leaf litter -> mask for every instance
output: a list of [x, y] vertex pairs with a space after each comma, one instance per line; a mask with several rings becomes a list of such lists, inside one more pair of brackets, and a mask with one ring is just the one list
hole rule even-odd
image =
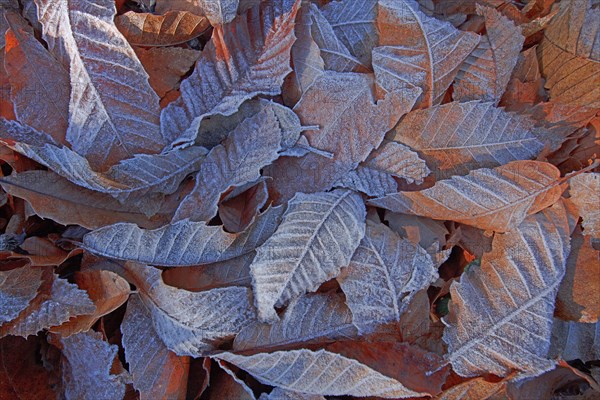
[[0, 397], [87, 399], [336, 399], [349, 397], [467, 399], [594, 398], [600, 396], [599, 250], [600, 4], [597, 0], [455, 0], [188, 0], [179, 2], [136, 0], [1, 0], [0, 7], [0, 295]]

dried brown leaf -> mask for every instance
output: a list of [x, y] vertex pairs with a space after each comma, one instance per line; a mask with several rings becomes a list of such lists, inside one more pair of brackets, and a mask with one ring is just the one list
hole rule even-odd
[[206, 17], [194, 14], [184, 11], [171, 11], [161, 15], [155, 15], [148, 13], [137, 13], [130, 11], [115, 17], [115, 24], [117, 28], [123, 34], [130, 44], [141, 46], [170, 46], [186, 42], [200, 35], [210, 27], [210, 23]]
[[551, 164], [537, 161], [514, 161], [493, 169], [478, 169], [471, 172], [466, 177], [454, 176], [449, 179], [439, 181], [431, 188], [416, 192], [401, 192], [369, 201], [370, 204], [398, 212], [417, 215], [440, 220], [452, 220], [480, 228], [503, 232], [516, 228], [527, 215], [535, 213], [555, 203], [560, 197], [564, 190], [558, 169]]

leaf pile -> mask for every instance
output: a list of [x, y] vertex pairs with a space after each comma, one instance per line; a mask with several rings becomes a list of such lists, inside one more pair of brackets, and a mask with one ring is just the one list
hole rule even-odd
[[374, 398], [498, 399], [597, 398], [600, 394], [600, 168], [600, 3], [596, 0], [185, 0], [0, 0], [0, 399], [316, 399]]

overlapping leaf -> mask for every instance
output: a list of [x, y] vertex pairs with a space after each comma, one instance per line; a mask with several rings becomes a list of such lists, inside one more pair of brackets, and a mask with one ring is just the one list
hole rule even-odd
[[297, 192], [316, 192], [329, 189], [337, 181], [367, 158], [370, 152], [381, 144], [386, 132], [394, 126], [399, 118], [411, 109], [420, 92], [417, 87], [389, 93], [383, 99], [375, 102], [372, 91], [372, 78], [365, 74], [342, 73], [327, 71], [316, 79], [294, 108], [304, 126], [318, 125], [321, 129], [304, 133], [311, 147], [334, 154], [332, 159], [319, 154], [311, 153], [299, 158], [281, 157], [266, 171], [274, 178], [273, 186], [284, 199], [289, 199]]
[[424, 178], [429, 175], [430, 171], [424, 160], [420, 159], [417, 153], [413, 151], [408, 147], [396, 142], [384, 140], [383, 144], [372, 152], [367, 159], [361, 164], [368, 168], [374, 169], [404, 179], [410, 183], [414, 182], [421, 183]]
[[432, 170], [436, 171], [436, 179], [444, 179], [454, 175], [463, 175], [474, 169], [496, 167], [512, 161], [533, 159], [542, 151], [543, 145], [533, 133], [534, 122], [527, 117], [507, 112], [490, 102], [473, 101], [465, 103], [454, 102], [411, 112], [405, 116], [399, 124], [386, 135], [387, 138], [407, 145], [418, 152]]
[[167, 143], [161, 135], [159, 125], [159, 100], [148, 83], [148, 77], [130, 45], [113, 23], [116, 11], [114, 2], [110, 0], [59, 1], [37, 0], [38, 14], [43, 27], [44, 36], [50, 47], [69, 60], [71, 91], [69, 107], [69, 125], [66, 138], [76, 151], [87, 158], [94, 168], [106, 169], [120, 161], [142, 153], [158, 153]]
[[[198, 169], [207, 152], [203, 147], [195, 146], [169, 151], [162, 154], [139, 154], [132, 158], [124, 160], [104, 173], [94, 171], [86, 159], [67, 147], [60, 147], [54, 144], [50, 137], [29, 127], [20, 124], [15, 121], [10, 121], [0, 118], [0, 138], [16, 151], [44, 165], [74, 183], [88, 189], [109, 194], [122, 202], [131, 198], [134, 203], [140, 202], [149, 205], [148, 198], [139, 199], [144, 195], [157, 193], [168, 194], [173, 193], [188, 174]], [[157, 211], [149, 208], [147, 212], [151, 215]]]
[[376, 224], [368, 221], [365, 235], [347, 267], [337, 279], [346, 297], [346, 301], [352, 312], [353, 322], [363, 334], [374, 331], [376, 325], [392, 322], [399, 322], [402, 315], [416, 292], [427, 287], [438, 278], [437, 271], [430, 257], [424, 249], [406, 239], [401, 239], [398, 235], [382, 224]]
[[392, 176], [386, 173], [376, 169], [362, 166], [356, 167], [358, 168], [347, 173], [339, 180], [335, 184], [335, 186], [347, 188], [367, 194], [369, 196], [380, 197], [388, 194], [397, 192], [398, 188], [396, 182]]
[[592, 0], [576, 0], [576, 1], [560, 3], [559, 12], [553, 19], [544, 33], [544, 38], [538, 48], [538, 55], [542, 74], [546, 79], [545, 87], [549, 90], [550, 98], [558, 102], [576, 106], [588, 106], [594, 108], [600, 107], [600, 87], [599, 83], [600, 69], [600, 50], [599, 44], [600, 29], [596, 22], [600, 16], [600, 10], [594, 5]]
[[273, 324], [269, 324], [257, 322], [247, 326], [239, 332], [235, 339], [233, 347], [235, 351], [252, 350], [266, 351], [278, 348], [297, 346], [313, 343], [321, 343], [338, 339], [353, 337], [357, 335], [356, 329], [352, 322], [352, 316], [342, 297], [336, 294], [308, 294], [292, 301], [287, 308], [281, 319]]
[[42, 283], [42, 270], [38, 268], [33, 268], [27, 266], [6, 271], [0, 271], [0, 301], [2, 312], [0, 315], [0, 325], [8, 322], [16, 318], [21, 312], [27, 308], [29, 304], [36, 296], [38, 290]]
[[364, 65], [352, 55], [341, 40], [337, 36], [329, 22], [322, 14], [316, 5], [312, 4], [310, 10], [310, 16], [312, 21], [311, 28], [311, 34], [320, 51], [321, 56], [325, 64], [325, 69], [341, 72], [368, 72], [368, 67]]
[[257, 249], [257, 254], [251, 266], [251, 270], [255, 300], [261, 320], [273, 322], [278, 319], [273, 307], [287, 304], [290, 300], [306, 292], [314, 291], [324, 282], [336, 276], [339, 272], [341, 267], [347, 264], [364, 234], [365, 209], [360, 196], [352, 191], [339, 189], [328, 193], [297, 194], [289, 203], [281, 224], [269, 239]]
[[166, 285], [162, 280], [160, 270], [152, 267], [140, 265], [128, 264], [126, 268], [129, 275], [140, 291], [140, 297], [148, 309], [151, 315], [155, 331], [169, 349], [178, 355], [200, 357], [207, 351], [215, 348], [219, 343], [232, 338], [245, 326], [252, 322], [256, 317], [251, 302], [251, 289], [240, 287], [217, 288], [201, 292], [190, 292]]
[[517, 61], [521, 49], [525, 40], [520, 29], [511, 21], [494, 8], [488, 7], [482, 7], [477, 5], [477, 13], [485, 18], [486, 35], [482, 37], [478, 45], [466, 59], [458, 71], [454, 88], [453, 98], [458, 101], [480, 100], [498, 102], [505, 90]]
[[133, 294], [127, 304], [127, 309], [121, 327], [123, 345], [132, 378], [134, 388], [140, 392], [142, 398], [177, 398], [185, 394], [189, 369], [189, 357], [183, 356], [178, 356], [167, 348], [153, 328], [152, 319], [150, 312], [143, 303], [138, 294]]
[[441, 220], [452, 220], [480, 228], [503, 232], [516, 228], [527, 215], [535, 213], [555, 203], [564, 190], [558, 169], [551, 164], [537, 161], [514, 161], [493, 169], [478, 169], [471, 172], [466, 176], [454, 176], [449, 179], [439, 181], [431, 188], [415, 192], [400, 192], [370, 201], [370, 204], [385, 208], [395, 212], [418, 215]]
[[302, 95], [319, 75], [323, 73], [325, 67], [324, 62], [321, 56], [319, 47], [313, 38], [311, 31], [311, 27], [313, 23], [311, 16], [311, 3], [303, 3], [297, 14], [295, 29], [295, 35], [297, 38], [292, 47], [291, 52], [291, 58], [294, 68], [286, 78], [284, 84], [282, 95], [286, 104], [291, 106], [297, 103]]
[[216, 262], [231, 259], [253, 251], [257, 247], [264, 243], [276, 229], [282, 213], [282, 206], [269, 209], [259, 216], [249, 228], [241, 234], [233, 234], [225, 232], [220, 226], [210, 226], [203, 222], [192, 222], [188, 220], [184, 220], [153, 230], [145, 230], [132, 223], [120, 223], [100, 228], [85, 235], [83, 239], [83, 247], [98, 255], [110, 258], [134, 261], [147, 264], [166, 266], [189, 266]]
[[33, 32], [24, 19], [17, 14], [8, 12], [5, 17], [11, 29], [7, 33], [9, 45], [6, 51], [4, 64], [11, 87], [11, 98], [14, 104], [15, 115], [19, 121], [52, 136], [58, 142], [64, 141], [67, 130], [69, 101], [69, 73], [43, 46], [34, 36]]
[[22, 311], [11, 321], [0, 326], [0, 336], [15, 335], [26, 337], [33, 335], [44, 329], [59, 325], [68, 320], [71, 316], [90, 314], [95, 311], [95, 306], [86, 293], [75, 285], [59, 277], [50, 270], [46, 269], [42, 272], [42, 283], [39, 287], [36, 295]]
[[232, 187], [241, 186], [255, 181], [260, 178], [260, 170], [278, 157], [278, 153], [282, 139], [281, 131], [275, 114], [271, 109], [266, 109], [244, 120], [232, 131], [222, 145], [215, 146], [206, 157], [200, 166], [193, 191], [183, 199], [174, 216], [174, 222], [187, 218], [193, 221], [207, 221], [216, 215], [219, 201], [222, 194]]
[[377, 18], [377, 26], [379, 33], [379, 47], [373, 49], [373, 67], [378, 85], [385, 91], [390, 91], [397, 87], [418, 86], [424, 91], [417, 103], [419, 107], [427, 107], [439, 103], [455, 76], [460, 65], [477, 45], [480, 37], [472, 33], [459, 31], [450, 24], [427, 16], [419, 10], [418, 2], [411, 0], [379, 0], [379, 8]]
[[376, 26], [376, 21], [378, 5], [378, 0], [353, 0], [345, 1], [335, 0], [325, 4], [322, 8], [323, 16], [329, 21], [337, 36], [351, 53], [354, 56], [365, 66], [370, 66], [371, 62], [371, 52], [378, 40], [378, 32]]
[[218, 359], [227, 361], [247, 371], [262, 383], [301, 393], [321, 395], [348, 395], [360, 397], [369, 396], [377, 396], [385, 398], [400, 398], [420, 396], [428, 394], [415, 392], [407, 388], [395, 379], [386, 376], [355, 360], [325, 350], [313, 351], [305, 349], [283, 352], [261, 353], [250, 356], [243, 356], [230, 353], [218, 354]]
[[[273, 0], [252, 8], [229, 24], [215, 27], [211, 41], [204, 50], [191, 76], [181, 83], [181, 97], [164, 109], [161, 115], [161, 127], [163, 135], [170, 141], [187, 142], [195, 140], [200, 123], [206, 116], [218, 114], [229, 115], [233, 114], [243, 102], [259, 94], [268, 95], [276, 95], [280, 93], [280, 88], [284, 78], [290, 71], [289, 61], [290, 51], [295, 39], [293, 31], [295, 17], [299, 6], [299, 1], [287, 0]], [[252, 36], [245, 33], [252, 32]]]
[[79, 333], [60, 340], [64, 357], [62, 365], [63, 382], [65, 386], [65, 395], [67, 399], [92, 398], [108, 399], [113, 398], [123, 398], [130, 375], [124, 369], [118, 374], [112, 374], [111, 370], [119, 348], [115, 345], [111, 345], [102, 339], [102, 334], [94, 332], [87, 333]]
[[512, 371], [518, 371], [525, 375], [535, 376], [554, 368], [554, 362], [546, 358], [550, 343], [554, 300], [565, 271], [566, 260], [570, 250], [569, 237], [570, 231], [562, 202], [537, 214], [527, 217], [516, 230], [494, 237], [492, 252], [483, 255], [481, 266], [463, 274], [459, 283], [454, 283], [451, 288], [452, 303], [450, 315], [446, 319], [447, 328], [444, 333], [444, 340], [449, 346], [449, 359], [455, 371], [462, 376], [476, 376], [480, 374], [490, 373], [500, 376], [506, 376]]
[[115, 17], [115, 25], [128, 41], [131, 45], [152, 46], [170, 46], [186, 42], [198, 36], [210, 27], [207, 17], [197, 15], [184, 11], [179, 12], [175, 11], [169, 12], [163, 15], [155, 15], [148, 13], [137, 13], [130, 11]]
[[120, 222], [130, 222], [146, 228], [155, 228], [169, 222], [165, 215], [159, 215], [149, 218], [136, 206], [129, 203], [121, 203], [108, 194], [99, 193], [73, 184], [67, 180], [50, 171], [27, 171], [22, 173], [5, 177], [0, 179], [0, 184], [7, 193], [26, 200], [40, 217], [49, 218], [64, 225], [75, 224], [89, 229], [93, 229]]

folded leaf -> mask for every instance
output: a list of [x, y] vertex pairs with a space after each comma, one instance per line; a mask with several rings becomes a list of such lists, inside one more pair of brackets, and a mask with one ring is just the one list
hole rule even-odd
[[181, 83], [181, 97], [162, 111], [161, 118], [161, 129], [163, 134], [170, 142], [183, 143], [195, 141], [200, 123], [206, 116], [218, 114], [227, 115], [233, 114], [243, 102], [259, 94], [268, 95], [278, 95], [284, 78], [290, 71], [289, 60], [291, 48], [295, 39], [293, 31], [295, 17], [299, 6], [299, 1], [287, 0], [276, 0], [262, 3], [252, 8], [226, 26], [215, 26], [211, 40], [205, 48], [191, 76]]
[[0, 327], [0, 337], [11, 335], [26, 337], [33, 335], [44, 329], [59, 325], [67, 321], [73, 316], [89, 314], [95, 312], [95, 306], [86, 293], [75, 285], [65, 280], [60, 278], [49, 269], [44, 269], [42, 273], [42, 283], [38, 288], [36, 296], [31, 300], [26, 308], [14, 319]]
[[570, 189], [571, 199], [577, 207], [580, 215], [583, 219], [582, 225], [583, 227], [583, 233], [597, 239], [600, 238], [600, 203], [598, 200], [598, 193], [600, 193], [600, 173], [585, 173], [574, 176], [570, 181]]
[[162, 15], [156, 15], [148, 13], [138, 13], [131, 11], [115, 17], [115, 25], [128, 41], [131, 45], [150, 46], [170, 46], [186, 42], [198, 36], [211, 27], [206, 17], [193, 14], [186, 11], [172, 11]]
[[112, 22], [116, 13], [114, 1], [110, 0], [85, 0], [81, 1], [63, 0], [37, 0], [38, 14], [43, 27], [44, 38], [48, 39], [50, 49], [58, 42], [58, 48], [65, 51], [69, 59], [72, 90], [69, 107], [69, 126], [66, 138], [76, 151], [87, 158], [95, 169], [104, 170], [120, 161], [141, 153], [158, 153], [166, 143], [160, 133], [158, 98], [148, 83], [148, 77], [130, 45]]
[[374, 331], [377, 325], [392, 322], [399, 322], [402, 315], [417, 291], [427, 287], [438, 278], [437, 270], [430, 257], [424, 249], [406, 239], [402, 239], [385, 225], [368, 221], [365, 235], [355, 252], [347, 267], [337, 279], [346, 297], [346, 301], [352, 312], [352, 320], [362, 334]]
[[111, 345], [102, 339], [102, 334], [93, 331], [86, 333], [79, 333], [66, 338], [61, 338], [63, 359], [62, 366], [62, 372], [65, 395], [67, 399], [93, 398], [106, 399], [120, 399], [125, 395], [126, 385], [130, 380], [128, 372], [121, 366], [122, 372], [115, 374], [111, 373], [118, 351], [118, 345]]
[[225, 232], [220, 226], [210, 226], [203, 222], [192, 222], [184, 220], [153, 230], [145, 230], [132, 223], [119, 223], [101, 228], [84, 235], [82, 247], [98, 255], [110, 258], [134, 261], [146, 264], [166, 266], [188, 266], [211, 263], [230, 259], [253, 251], [256, 247], [261, 245], [275, 230], [279, 222], [282, 211], [282, 206], [269, 209], [259, 216], [251, 226], [244, 232], [240, 234], [233, 234]]
[[373, 67], [377, 83], [384, 91], [391, 91], [398, 87], [415, 86], [419, 87], [424, 91], [417, 102], [417, 107], [424, 108], [439, 103], [451, 83], [459, 67], [479, 42], [479, 36], [473, 33], [459, 31], [450, 24], [427, 16], [419, 10], [418, 2], [411, 0], [380, 0], [377, 18], [377, 25], [379, 32], [379, 47], [373, 49]]
[[140, 392], [142, 398], [154, 399], [165, 398], [180, 398], [185, 397], [190, 361], [189, 357], [181, 357], [170, 351], [164, 344], [153, 328], [151, 315], [138, 294], [133, 294], [127, 304], [127, 308], [121, 327], [123, 348], [132, 378], [134, 388]]
[[193, 221], [208, 221], [216, 215], [218, 210], [218, 204], [222, 194], [232, 187], [241, 186], [257, 180], [261, 176], [260, 172], [262, 168], [278, 158], [282, 137], [280, 128], [274, 112], [268, 108], [244, 120], [232, 131], [222, 145], [218, 145], [211, 150], [202, 163], [197, 174], [194, 188], [182, 201], [172, 220], [177, 221], [188, 218]]
[[292, 301], [286, 309], [281, 319], [273, 324], [255, 322], [247, 326], [240, 331], [234, 340], [233, 349], [237, 351], [252, 350], [269, 351], [279, 348], [304, 346], [308, 343], [320, 343], [332, 341], [343, 338], [355, 337], [357, 333], [356, 329], [352, 322], [352, 316], [349, 309], [345, 304], [342, 296], [335, 294], [308, 294]]
[[155, 331], [169, 349], [178, 355], [200, 357], [206, 352], [213, 349], [219, 344], [234, 337], [242, 328], [252, 322], [256, 317], [251, 302], [251, 293], [250, 289], [239, 287], [219, 288], [201, 292], [191, 292], [175, 288], [167, 285], [162, 281], [161, 270], [148, 266], [127, 264], [125, 268], [131, 279], [140, 291], [140, 296], [152, 316]]
[[514, 23], [494, 8], [477, 5], [477, 14], [483, 16], [485, 21], [486, 33], [481, 39], [478, 45], [466, 59], [457, 74], [453, 94], [454, 100], [463, 102], [477, 99], [497, 103], [504, 92], [509, 81], [525, 39], [521, 31]]
[[537, 161], [515, 161], [493, 169], [478, 169], [471, 172], [466, 176], [454, 176], [449, 179], [439, 181], [431, 188], [415, 192], [400, 192], [369, 201], [370, 204], [397, 212], [422, 216], [440, 220], [452, 220], [479, 228], [503, 232], [516, 228], [527, 215], [535, 213], [555, 203], [560, 197], [564, 189], [558, 169], [551, 164]]
[[449, 314], [445, 321], [447, 327], [444, 333], [444, 340], [448, 345], [448, 358], [457, 374], [465, 377], [489, 373], [499, 376], [506, 376], [512, 371], [519, 371], [524, 376], [535, 376], [554, 368], [554, 362], [546, 358], [550, 343], [554, 300], [565, 271], [566, 260], [570, 250], [569, 239], [570, 230], [562, 202], [552, 207], [526, 218], [516, 230], [494, 237], [492, 251], [483, 256], [480, 267], [473, 267], [463, 274], [459, 283], [454, 282], [450, 290], [452, 301]]
[[410, 183], [415, 182], [420, 183], [431, 172], [424, 161], [420, 159], [417, 153], [413, 151], [408, 147], [396, 142], [384, 140], [383, 144], [378, 148], [373, 151], [362, 165], [368, 168], [374, 169], [404, 179]]
[[33, 35], [33, 31], [24, 19], [16, 13], [7, 12], [5, 17], [11, 29], [7, 32], [8, 43], [4, 63], [11, 86], [11, 98], [14, 104], [15, 115], [19, 121], [52, 136], [58, 142], [63, 142], [67, 131], [69, 106], [69, 73], [43, 46]]
[[310, 146], [333, 154], [333, 158], [327, 158], [315, 153], [310, 153], [301, 158], [282, 157], [266, 170], [274, 179], [272, 186], [284, 200], [290, 199], [297, 192], [317, 192], [330, 189], [332, 185], [367, 158], [371, 151], [380, 145], [386, 132], [394, 126], [400, 117], [411, 109], [420, 92], [419, 88], [412, 88], [387, 94], [383, 100], [375, 101], [372, 91], [372, 79], [368, 74], [346, 73], [327, 71], [316, 79], [294, 108], [303, 125], [320, 127], [319, 131], [311, 131], [304, 134], [308, 139]]
[[24, 310], [28, 307], [31, 301], [35, 298], [42, 283], [42, 269], [26, 266], [6, 271], [0, 271], [0, 303], [2, 311], [0, 314], [0, 325], [13, 320]]
[[544, 146], [533, 133], [534, 122], [527, 117], [505, 111], [501, 108], [497, 108], [490, 102], [473, 101], [465, 103], [454, 102], [408, 113], [394, 129], [387, 134], [385, 138], [402, 143], [417, 151], [432, 170], [436, 171], [436, 179], [444, 179], [454, 175], [463, 175], [474, 169], [496, 167], [512, 161], [533, 159], [540, 153]]
[[230, 353], [219, 354], [216, 358], [227, 361], [248, 372], [262, 383], [273, 386], [297, 392], [316, 395], [347, 395], [360, 397], [377, 396], [384, 398], [396, 398], [417, 397], [429, 394], [415, 392], [407, 388], [395, 379], [386, 376], [366, 366], [355, 360], [325, 350], [313, 351], [305, 349], [283, 352], [261, 353], [250, 356], [243, 356]]
[[340, 268], [348, 263], [364, 233], [365, 208], [360, 195], [348, 190], [335, 190], [328, 193], [303, 194], [299, 193], [290, 200], [282, 222], [275, 232], [262, 246], [258, 247], [256, 256], [251, 266], [251, 272], [255, 299], [260, 319], [264, 321], [274, 322], [278, 319], [273, 307], [285, 305], [294, 298], [308, 292], [314, 291], [324, 282], [338, 275]]
[[334, 0], [324, 5], [321, 10], [324, 17], [328, 20], [337, 36], [351, 53], [354, 56], [365, 66], [371, 66], [371, 51], [378, 41], [378, 32], [376, 26], [376, 21], [378, 5], [378, 0]]

